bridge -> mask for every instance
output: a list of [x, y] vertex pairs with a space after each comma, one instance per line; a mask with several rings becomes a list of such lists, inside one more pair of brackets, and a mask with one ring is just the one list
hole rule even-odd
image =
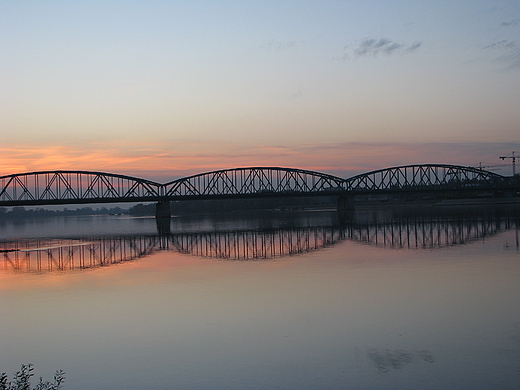
[[520, 188], [520, 181], [517, 176], [507, 177], [477, 168], [442, 164], [424, 164], [393, 167], [368, 172], [346, 179], [323, 173], [300, 169], [276, 167], [255, 167], [220, 170], [185, 177], [162, 184], [150, 180], [129, 176], [102, 172], [82, 171], [45, 171], [14, 174], [0, 177], [0, 207], [133, 202], [157, 202], [157, 216], [169, 217], [169, 202], [174, 201], [204, 199], [227, 199], [298, 196], [338, 196], [338, 208], [344, 207], [345, 200], [357, 195], [378, 194], [419, 194], [476, 193], [484, 191], [499, 191], [516, 190]]

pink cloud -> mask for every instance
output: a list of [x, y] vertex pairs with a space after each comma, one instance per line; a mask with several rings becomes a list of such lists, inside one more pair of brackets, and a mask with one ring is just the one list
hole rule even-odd
[[69, 145], [51, 146], [21, 146], [11, 145], [0, 149], [3, 157], [0, 166], [0, 175], [45, 170], [89, 170], [125, 174], [163, 182], [189, 175], [215, 170], [239, 167], [258, 166], [274, 166], [307, 169], [348, 177], [364, 172], [387, 167], [410, 164], [437, 163], [476, 166], [481, 162], [488, 164], [504, 164], [497, 173], [510, 174], [510, 166], [497, 158], [514, 150], [520, 150], [520, 143], [362, 143], [279, 145], [247, 145], [186, 142], [182, 143], [146, 143], [136, 144], [126, 143]]

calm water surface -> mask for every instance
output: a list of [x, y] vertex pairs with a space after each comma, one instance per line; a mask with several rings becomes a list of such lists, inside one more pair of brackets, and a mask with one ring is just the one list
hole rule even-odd
[[0, 221], [0, 332], [0, 371], [14, 373], [22, 363], [34, 363], [36, 375], [50, 380], [56, 368], [67, 371], [64, 389], [520, 389], [520, 256], [518, 244], [518, 212], [514, 210], [421, 212], [366, 209], [340, 219], [335, 212], [280, 213], [172, 219], [169, 234], [158, 235], [154, 218], [133, 218], [126, 216], [99, 216], [16, 222]]

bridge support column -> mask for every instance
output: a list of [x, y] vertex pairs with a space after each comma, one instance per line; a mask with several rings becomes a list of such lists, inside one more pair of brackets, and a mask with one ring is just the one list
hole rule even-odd
[[355, 208], [354, 203], [354, 199], [350, 196], [345, 195], [338, 197], [337, 202], [337, 211], [340, 223], [341, 224], [348, 224], [349, 221], [353, 221]]
[[354, 206], [354, 201], [353, 197], [345, 195], [343, 196], [338, 197], [337, 202], [337, 211], [343, 212], [344, 211], [353, 211], [355, 207]]
[[170, 201], [159, 201], [156, 205], [156, 210], [155, 215], [157, 227], [159, 234], [166, 234], [170, 233], [170, 224], [171, 220]]

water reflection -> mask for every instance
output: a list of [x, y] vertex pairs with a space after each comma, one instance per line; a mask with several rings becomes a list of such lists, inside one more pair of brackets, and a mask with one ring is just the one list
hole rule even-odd
[[146, 257], [158, 251], [175, 251], [185, 254], [203, 257], [232, 260], [247, 260], [270, 259], [306, 253], [324, 248], [344, 239], [342, 229], [317, 227], [309, 228], [280, 229], [257, 231], [236, 231], [185, 233], [162, 235], [133, 235], [92, 237], [80, 239], [31, 239], [0, 242], [0, 250], [3, 254], [3, 270], [28, 271], [26, 272], [59, 271], [103, 267]]
[[390, 210], [386, 207], [378, 210], [361, 209], [342, 219], [334, 212], [274, 213], [270, 215], [172, 218], [170, 234], [158, 235], [154, 219], [122, 216], [51, 220], [0, 229], [0, 305], [2, 309], [0, 361], [4, 371], [15, 372], [21, 362], [33, 362], [46, 373], [59, 367], [70, 373], [69, 386], [75, 389], [139, 388], [262, 389], [437, 389], [449, 387], [459, 389], [518, 389], [520, 354], [520, 252], [514, 250], [519, 218], [517, 212], [478, 212]]
[[114, 236], [77, 239], [29, 239], [10, 242], [6, 241], [1, 243], [3, 255], [3, 270], [9, 270], [30, 272], [59, 271], [102, 267], [142, 258], [150, 255], [157, 251], [157, 243], [158, 237], [145, 235], [141, 236]]
[[348, 227], [348, 239], [386, 248], [413, 249], [432, 249], [450, 246], [467, 244], [496, 234], [502, 231], [511, 229], [516, 225], [515, 221], [490, 219], [463, 219], [447, 220], [438, 218], [434, 219], [414, 218], [410, 219], [406, 218], [396, 221], [368, 224], [353, 224]]
[[250, 227], [245, 223], [238, 229], [228, 229], [234, 224], [228, 221], [216, 223], [181, 224], [180, 232], [152, 234], [129, 234], [51, 238], [31, 238], [0, 241], [0, 252], [3, 258], [1, 270], [20, 272], [41, 272], [89, 269], [108, 266], [144, 258], [160, 251], [173, 251], [188, 255], [229, 260], [264, 260], [297, 255], [319, 250], [345, 240], [391, 249], [435, 249], [449, 246], [464, 245], [490, 237], [506, 230], [516, 229], [516, 241], [513, 245], [519, 246], [518, 233], [519, 220], [515, 213], [475, 215], [470, 216], [462, 215], [408, 216], [373, 212], [358, 213], [344, 219], [316, 214], [313, 218], [294, 217], [280, 221], [270, 221], [268, 228], [264, 221], [250, 220]]
[[519, 237], [518, 228], [520, 220], [520, 209], [517, 204], [512, 204], [451, 206], [442, 207], [426, 206], [421, 208], [411, 207], [365, 208], [343, 217], [344, 225], [348, 230], [349, 239], [384, 248], [411, 249], [432, 249], [458, 245], [463, 245], [482, 240], [507, 230], [515, 230], [515, 242], [507, 245], [519, 247]]
[[174, 248], [181, 253], [204, 257], [223, 259], [236, 260], [270, 259], [301, 254], [324, 248], [344, 239], [342, 230], [333, 227], [327, 228], [317, 227], [315, 228], [283, 229], [260, 231], [214, 232], [210, 233], [182, 234], [167, 236], [165, 242], [165, 249]]

